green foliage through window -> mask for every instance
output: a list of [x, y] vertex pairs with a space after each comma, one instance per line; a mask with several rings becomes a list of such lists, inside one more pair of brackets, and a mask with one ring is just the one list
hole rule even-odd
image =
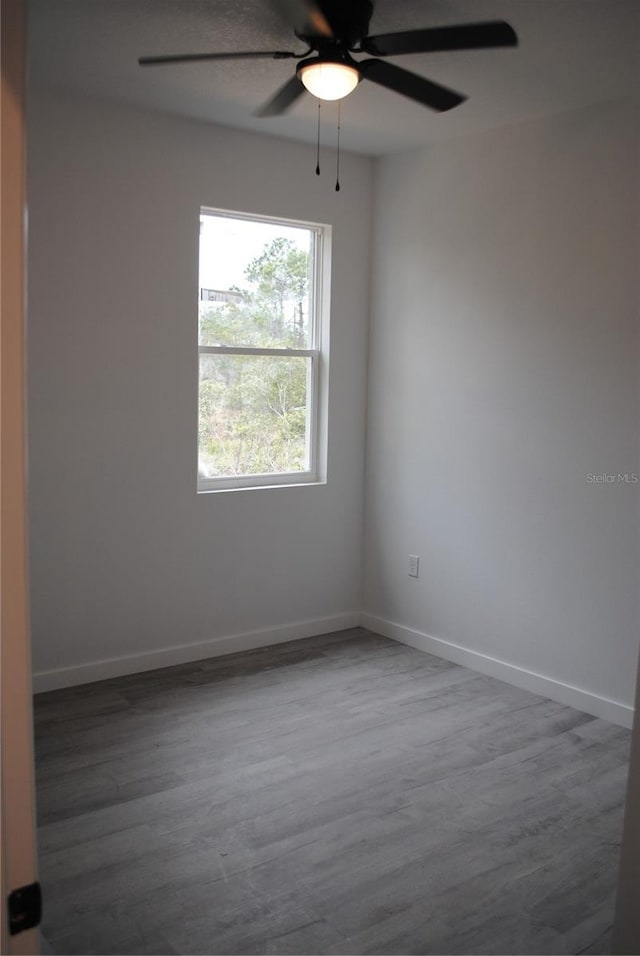
[[205, 354], [200, 358], [200, 457], [209, 477], [295, 472], [307, 469], [306, 436], [308, 363], [312, 360], [304, 357], [258, 356], [218, 354]]

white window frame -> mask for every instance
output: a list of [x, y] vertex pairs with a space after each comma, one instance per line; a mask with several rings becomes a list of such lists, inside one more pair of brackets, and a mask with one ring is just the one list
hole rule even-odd
[[[197, 331], [198, 351], [198, 380], [197, 413], [199, 417], [200, 356], [210, 354], [241, 355], [255, 357], [263, 356], [302, 357], [310, 359], [307, 392], [307, 469], [293, 472], [211, 477], [197, 476], [197, 492], [202, 493], [326, 483], [327, 475], [328, 358], [329, 326], [331, 229], [330, 225], [218, 209], [210, 207], [201, 207], [199, 214], [308, 229], [313, 235], [313, 269], [311, 281], [309, 319], [309, 348], [301, 349], [230, 346], [205, 346], [199, 344], [199, 327]], [[199, 456], [199, 430], [196, 429], [196, 463]]]

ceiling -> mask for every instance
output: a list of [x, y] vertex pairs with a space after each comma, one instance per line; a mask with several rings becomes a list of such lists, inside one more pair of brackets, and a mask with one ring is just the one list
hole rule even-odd
[[[518, 48], [402, 56], [391, 61], [468, 95], [469, 99], [451, 112], [440, 115], [365, 81], [342, 104], [342, 145], [349, 150], [378, 155], [621, 97], [637, 96], [640, 88], [640, 0], [377, 0], [371, 24], [371, 34], [487, 19], [506, 19], [521, 38]], [[307, 94], [284, 116], [266, 119], [255, 117], [252, 112], [292, 75], [296, 61], [232, 61], [139, 68], [137, 56], [171, 53], [265, 49], [303, 49], [270, 0], [30, 0], [30, 80], [34, 84], [108, 98], [141, 107], [315, 143], [318, 102]], [[335, 125], [335, 103], [323, 106], [323, 126]]]

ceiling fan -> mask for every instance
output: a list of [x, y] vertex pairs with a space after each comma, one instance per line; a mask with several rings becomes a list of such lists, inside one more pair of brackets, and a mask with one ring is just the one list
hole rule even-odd
[[[282, 114], [307, 90], [320, 99], [337, 101], [348, 95], [363, 78], [402, 95], [441, 113], [464, 102], [466, 96], [414, 73], [398, 67], [380, 58], [405, 54], [517, 46], [517, 34], [508, 23], [499, 20], [421, 29], [370, 36], [368, 30], [373, 8], [372, 0], [275, 0], [276, 5], [285, 16], [298, 39], [309, 47], [301, 53], [283, 50], [180, 54], [142, 57], [138, 63], [143, 66], [184, 62], [266, 58], [298, 60], [295, 74], [265, 103], [256, 111], [256, 115], [266, 117]], [[351, 54], [367, 54], [369, 58], [356, 60]]]

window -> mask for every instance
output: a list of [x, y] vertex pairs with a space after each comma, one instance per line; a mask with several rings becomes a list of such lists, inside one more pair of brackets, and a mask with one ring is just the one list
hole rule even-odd
[[327, 227], [202, 209], [200, 219], [199, 295], [199, 367], [198, 490], [203, 491], [323, 481], [326, 442], [319, 439], [326, 434], [326, 373], [322, 366], [323, 328], [327, 310], [322, 293], [328, 270], [323, 268]]

